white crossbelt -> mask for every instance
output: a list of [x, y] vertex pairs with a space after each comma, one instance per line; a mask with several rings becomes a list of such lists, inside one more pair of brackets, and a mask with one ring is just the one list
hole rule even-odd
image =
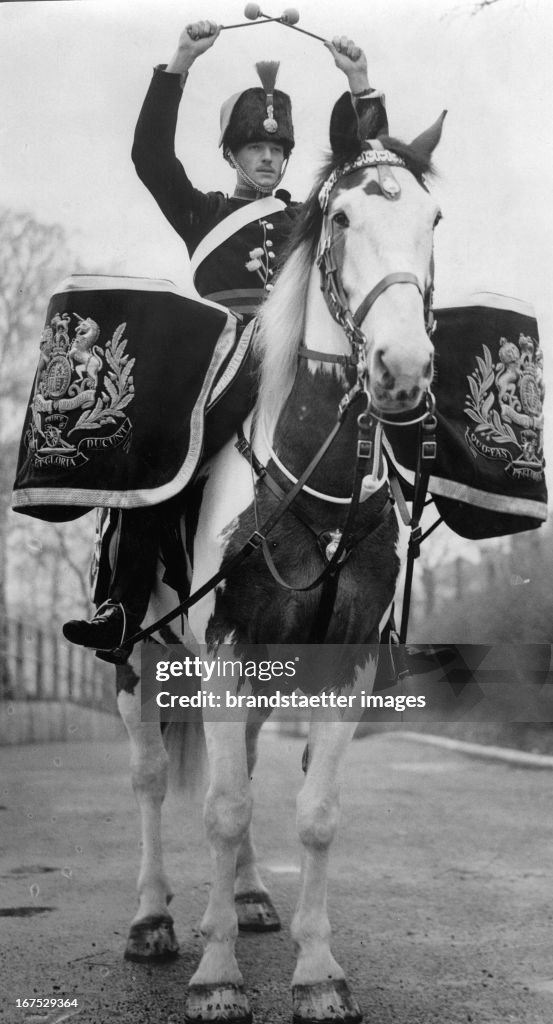
[[203, 238], [191, 258], [191, 268], [194, 278], [201, 263], [216, 249], [245, 226], [254, 221], [286, 209], [286, 204], [272, 195], [249, 203], [235, 211], [220, 222]]

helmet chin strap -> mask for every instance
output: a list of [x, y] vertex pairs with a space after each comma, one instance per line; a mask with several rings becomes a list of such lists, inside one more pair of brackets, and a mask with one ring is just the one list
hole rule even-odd
[[280, 174], [277, 180], [271, 186], [264, 186], [254, 181], [247, 173], [238, 162], [230, 149], [226, 146], [223, 155], [237, 173], [239, 180], [244, 184], [263, 195], [270, 195], [278, 186], [282, 180], [286, 171], [289, 157], [284, 160]]

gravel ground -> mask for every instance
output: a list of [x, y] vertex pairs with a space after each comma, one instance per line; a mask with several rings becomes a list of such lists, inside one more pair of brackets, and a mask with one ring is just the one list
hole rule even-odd
[[[335, 956], [342, 962], [369, 1024], [496, 1024], [500, 1021], [545, 1024], [553, 1018], [551, 860], [553, 844], [551, 809], [553, 775], [478, 761], [382, 733], [353, 743], [348, 761], [341, 828], [330, 859], [329, 900]], [[126, 744], [84, 742], [0, 749], [2, 848], [0, 881], [2, 1020], [34, 1024], [72, 1019], [59, 1012], [48, 1016], [15, 1007], [17, 998], [41, 996], [77, 999], [76, 1024], [182, 1024], [186, 984], [200, 953], [198, 924], [205, 904], [209, 870], [198, 805], [187, 807], [178, 795], [169, 797], [165, 817], [167, 867], [175, 888], [173, 912], [182, 952], [176, 963], [157, 969], [125, 962], [121, 957], [132, 912], [139, 851], [138, 820], [128, 780]], [[255, 818], [261, 866], [283, 920], [283, 932], [239, 938], [239, 955], [257, 1024], [291, 1022], [289, 984], [295, 959], [287, 930], [298, 891], [299, 856], [293, 821], [295, 793], [301, 781], [302, 738], [265, 735], [255, 786], [259, 796]]]

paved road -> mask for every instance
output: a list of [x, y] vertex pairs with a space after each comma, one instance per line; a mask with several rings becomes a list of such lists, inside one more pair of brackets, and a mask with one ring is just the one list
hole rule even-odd
[[[370, 737], [352, 744], [343, 803], [343, 829], [334, 846], [329, 890], [335, 953], [344, 966], [369, 1024], [498, 1024], [502, 1022], [545, 1024], [553, 1019], [553, 955], [552, 818], [553, 774], [472, 760], [454, 753], [387, 736]], [[167, 865], [177, 893], [172, 908], [181, 945], [180, 960], [157, 970], [122, 960], [127, 925], [133, 910], [138, 854], [138, 823], [128, 781], [126, 743], [78, 743], [0, 749], [2, 852], [0, 875], [1, 988], [8, 993], [0, 1003], [1, 1019], [22, 1024], [59, 1020], [16, 1008], [16, 998], [53, 995], [79, 1000], [75, 1024], [181, 1024], [186, 983], [199, 956], [198, 924], [206, 900], [208, 865], [197, 805], [191, 809], [177, 796], [170, 797], [166, 813]], [[294, 795], [300, 780], [301, 739], [265, 736], [257, 779], [257, 836], [263, 869], [285, 924], [289, 923], [298, 887], [298, 850], [293, 829]], [[291, 943], [286, 929], [277, 935], [240, 937], [239, 953], [257, 1024], [280, 1024], [291, 1019], [288, 987], [294, 963]], [[30, 916], [5, 916], [9, 908], [31, 908]]]

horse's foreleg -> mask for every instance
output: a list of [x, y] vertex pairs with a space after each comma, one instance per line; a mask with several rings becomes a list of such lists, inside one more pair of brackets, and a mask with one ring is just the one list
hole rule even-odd
[[351, 1024], [363, 1020], [358, 1005], [350, 993], [342, 969], [330, 951], [330, 925], [327, 913], [327, 869], [329, 850], [339, 820], [339, 772], [345, 752], [355, 729], [356, 722], [319, 721], [312, 723], [309, 738], [309, 765], [306, 780], [297, 800], [297, 826], [303, 849], [300, 897], [292, 923], [292, 935], [298, 949], [298, 959], [292, 982], [295, 1024], [303, 1022], [347, 1022]]
[[213, 875], [208, 905], [201, 927], [204, 949], [201, 961], [190, 982], [185, 1014], [186, 1021], [227, 1021], [233, 1024], [250, 1024], [251, 1015], [243, 986], [243, 980], [235, 956], [235, 944], [238, 931], [238, 922], [234, 899], [234, 886], [238, 853], [250, 825], [252, 806], [245, 745], [245, 714], [239, 713], [230, 721], [212, 721], [207, 715], [204, 724], [209, 764], [210, 781], [204, 808], [205, 826], [212, 853]]
[[[257, 867], [257, 858], [250, 824], [238, 851], [235, 884], [235, 901], [238, 918], [238, 926], [241, 931], [249, 931], [262, 932], [279, 930], [281, 926], [279, 917]], [[257, 712], [249, 712], [246, 729], [246, 747], [248, 776], [251, 781], [257, 758], [257, 743], [260, 731], [268, 715]]]
[[172, 897], [171, 889], [163, 868], [161, 833], [161, 810], [167, 787], [168, 760], [158, 723], [145, 723], [141, 722], [140, 689], [137, 676], [130, 664], [118, 668], [119, 682], [128, 688], [120, 690], [118, 697], [119, 710], [129, 735], [131, 750], [131, 771], [132, 785], [139, 806], [141, 818], [142, 848], [141, 865], [137, 884], [139, 903], [137, 912], [131, 924], [125, 955], [127, 959], [143, 962], [160, 961], [174, 958], [179, 951], [173, 928], [173, 921], [166, 909]]

